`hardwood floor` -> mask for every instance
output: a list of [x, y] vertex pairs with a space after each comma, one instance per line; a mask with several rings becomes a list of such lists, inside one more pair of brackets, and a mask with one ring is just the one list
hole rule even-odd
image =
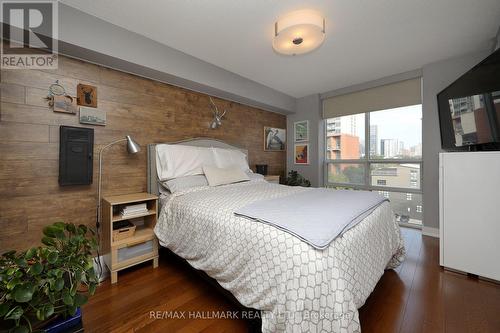
[[[445, 271], [439, 267], [439, 244], [437, 239], [423, 236], [416, 230], [403, 228], [402, 232], [406, 243], [407, 257], [404, 263], [395, 270], [387, 270], [360, 311], [362, 332], [400, 332], [404, 333], [423, 332], [427, 333], [438, 332], [500, 332], [500, 285]], [[168, 318], [156, 319], [151, 315], [151, 311], [173, 311], [178, 314], [185, 313], [206, 313], [213, 310], [226, 311], [236, 310], [236, 306], [220, 294], [210, 285], [182, 263], [165, 256], [160, 259], [160, 268], [154, 269], [148, 264], [120, 273], [119, 283], [111, 286], [109, 281], [104, 282], [83, 309], [85, 332], [246, 332], [251, 322], [243, 320], [215, 319], [184, 319]]]

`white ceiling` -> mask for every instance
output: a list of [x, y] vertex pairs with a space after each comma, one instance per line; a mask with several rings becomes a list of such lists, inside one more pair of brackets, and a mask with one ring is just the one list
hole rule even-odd
[[[315, 0], [306, 2], [295, 0], [167, 0], [62, 0], [62, 2], [117, 25], [147, 37], [255, 81], [295, 97], [324, 92], [419, 68], [426, 64], [488, 47], [490, 41], [496, 34], [500, 20], [500, 0]], [[278, 17], [291, 11], [305, 8], [316, 9], [326, 17], [327, 36], [324, 44], [317, 50], [309, 54], [293, 57], [278, 55], [272, 50], [273, 24]]]

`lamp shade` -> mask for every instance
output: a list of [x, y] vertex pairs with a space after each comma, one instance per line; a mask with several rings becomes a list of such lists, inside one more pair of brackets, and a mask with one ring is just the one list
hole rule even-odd
[[280, 18], [275, 24], [275, 35], [273, 41], [273, 47], [276, 52], [287, 55], [295, 55], [308, 53], [317, 48], [322, 44], [325, 38], [325, 20], [320, 14], [312, 10], [299, 10], [288, 14]]
[[131, 136], [127, 135], [126, 137], [127, 143], [127, 150], [129, 154], [133, 154], [137, 153], [141, 151], [140, 145], [133, 140]]

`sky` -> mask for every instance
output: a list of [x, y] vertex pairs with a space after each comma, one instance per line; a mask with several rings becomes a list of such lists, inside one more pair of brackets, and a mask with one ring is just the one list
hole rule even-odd
[[[380, 146], [380, 139], [397, 139], [404, 142], [405, 148], [409, 148], [422, 142], [422, 120], [422, 106], [420, 105], [411, 106], [398, 108], [387, 110], [372, 112], [370, 114], [370, 125], [378, 125], [378, 143]], [[363, 136], [364, 128], [364, 114], [359, 114], [356, 121], [358, 125], [357, 128], [357, 135], [361, 137]]]
[[422, 109], [421, 105], [413, 105], [415, 106], [410, 106], [375, 112], [370, 113], [370, 125], [378, 125], [378, 140], [385, 139], [397, 139], [404, 142], [406, 148], [417, 145], [422, 142]]

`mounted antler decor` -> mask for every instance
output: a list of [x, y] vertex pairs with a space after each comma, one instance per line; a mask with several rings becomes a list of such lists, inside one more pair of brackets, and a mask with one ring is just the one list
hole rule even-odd
[[221, 113], [218, 108], [215, 104], [212, 98], [212, 97], [209, 96], [210, 101], [213, 109], [214, 118], [211, 123], [210, 126], [211, 129], [215, 129], [221, 126], [222, 124], [222, 119], [226, 113], [228, 111], [226, 110], [225, 110]]
[[97, 107], [97, 87], [83, 84], [78, 84], [77, 87], [77, 101], [78, 105], [90, 107], [95, 108]]

